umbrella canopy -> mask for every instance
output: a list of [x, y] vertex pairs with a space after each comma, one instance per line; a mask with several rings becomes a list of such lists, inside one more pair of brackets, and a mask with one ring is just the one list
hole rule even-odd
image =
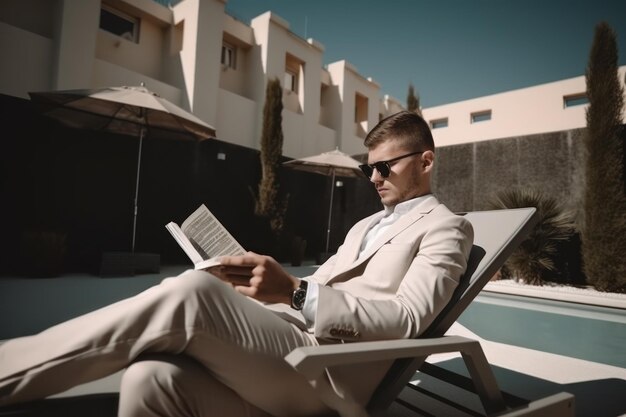
[[359, 162], [353, 158], [337, 149], [308, 157], [293, 160], [283, 163], [283, 166], [297, 170], [315, 173], [327, 176], [331, 176], [331, 187], [326, 242], [326, 253], [328, 253], [331, 227], [333, 200], [336, 176], [345, 177], [364, 177], [359, 167]]
[[135, 191], [131, 252], [135, 252], [135, 245], [142, 146], [144, 137], [183, 140], [201, 140], [215, 137], [215, 129], [190, 113], [145, 88], [143, 84], [139, 86], [126, 86], [95, 89], [68, 90], [44, 92], [29, 92], [32, 101], [37, 104], [46, 116], [53, 118], [70, 127], [108, 132], [139, 137], [139, 142]]
[[285, 166], [293, 169], [316, 173], [328, 176], [357, 177], [362, 176], [362, 172], [359, 168], [359, 162], [348, 155], [336, 149], [335, 150], [304, 158], [292, 160], [284, 163]]
[[68, 126], [76, 128], [107, 131], [139, 137], [143, 134], [151, 138], [161, 138], [195, 140], [207, 139], [215, 136], [215, 129], [190, 113], [152, 92], [143, 86], [122, 86], [97, 89], [71, 90], [29, 93], [33, 102], [39, 105], [44, 114], [59, 121]]

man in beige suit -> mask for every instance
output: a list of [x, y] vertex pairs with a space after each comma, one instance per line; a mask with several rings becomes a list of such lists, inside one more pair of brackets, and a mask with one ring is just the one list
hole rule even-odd
[[376, 188], [385, 209], [357, 223], [348, 233], [343, 245], [314, 275], [301, 280], [289, 275], [274, 259], [253, 253], [222, 259], [222, 266], [206, 271], [188, 271], [136, 296], [53, 327], [37, 335], [15, 339], [0, 345], [0, 405], [40, 398], [126, 368], [121, 388], [119, 416], [300, 416], [338, 413], [344, 416], [361, 415], [368, 398], [388, 367], [388, 363], [333, 369], [324, 381], [311, 384], [289, 367], [282, 358], [296, 347], [333, 343], [417, 337], [446, 305], [465, 269], [473, 237], [471, 226], [464, 218], [454, 215], [431, 194], [430, 180], [434, 162], [434, 144], [427, 123], [415, 113], [401, 112], [383, 120], [367, 135], [368, 164], [360, 166]]

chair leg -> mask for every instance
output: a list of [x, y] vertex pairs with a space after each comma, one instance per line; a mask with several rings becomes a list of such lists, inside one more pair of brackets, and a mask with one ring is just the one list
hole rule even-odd
[[479, 343], [479, 342], [464, 347], [461, 353], [463, 359], [475, 386], [476, 392], [479, 396], [487, 414], [491, 414], [502, 411], [506, 409], [506, 405], [492, 370]]

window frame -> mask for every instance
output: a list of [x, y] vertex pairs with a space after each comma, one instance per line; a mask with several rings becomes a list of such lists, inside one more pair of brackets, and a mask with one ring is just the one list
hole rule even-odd
[[[284, 79], [284, 84], [283, 88], [286, 90], [297, 94], [298, 92], [298, 83], [299, 85], [298, 77], [298, 73], [295, 71], [288, 68], [285, 68]], [[290, 77], [290, 81], [288, 84], [288, 77]]]
[[441, 118], [433, 119], [429, 121], [429, 123], [431, 130], [438, 129], [447, 128], [449, 125], [449, 121], [448, 117], [443, 117]]
[[[226, 68], [237, 69], [237, 47], [227, 42], [222, 43], [220, 63]], [[228, 56], [227, 62], [225, 62]]]
[[579, 93], [569, 94], [563, 96], [563, 108], [566, 109], [580, 106], [589, 105], [589, 98], [585, 92], [581, 92]]
[[130, 32], [125, 32], [121, 34], [116, 33], [102, 26], [102, 19], [100, 16], [99, 23], [99, 28], [113, 35], [132, 42], [138, 44], [139, 40], [140, 27], [141, 19], [138, 17], [130, 15], [112, 7], [106, 4], [101, 4], [100, 11], [101, 9], [101, 15], [103, 11], [132, 24], [132, 32], [129, 37], [123, 35]]
[[493, 110], [489, 109], [488, 110], [484, 110], [473, 112], [470, 113], [470, 122], [471, 124], [487, 122], [492, 120], [492, 111]]

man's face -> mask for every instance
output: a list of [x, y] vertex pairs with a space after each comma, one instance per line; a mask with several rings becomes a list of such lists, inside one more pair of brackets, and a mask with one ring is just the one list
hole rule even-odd
[[[394, 206], [404, 201], [426, 194], [430, 192], [430, 180], [429, 176], [433, 153], [428, 150], [424, 153], [406, 157], [390, 163], [390, 175], [384, 179], [375, 168], [370, 180], [374, 184], [384, 206]], [[412, 152], [404, 148], [396, 140], [388, 140], [369, 150], [368, 155], [368, 165], [381, 161], [386, 161]]]

